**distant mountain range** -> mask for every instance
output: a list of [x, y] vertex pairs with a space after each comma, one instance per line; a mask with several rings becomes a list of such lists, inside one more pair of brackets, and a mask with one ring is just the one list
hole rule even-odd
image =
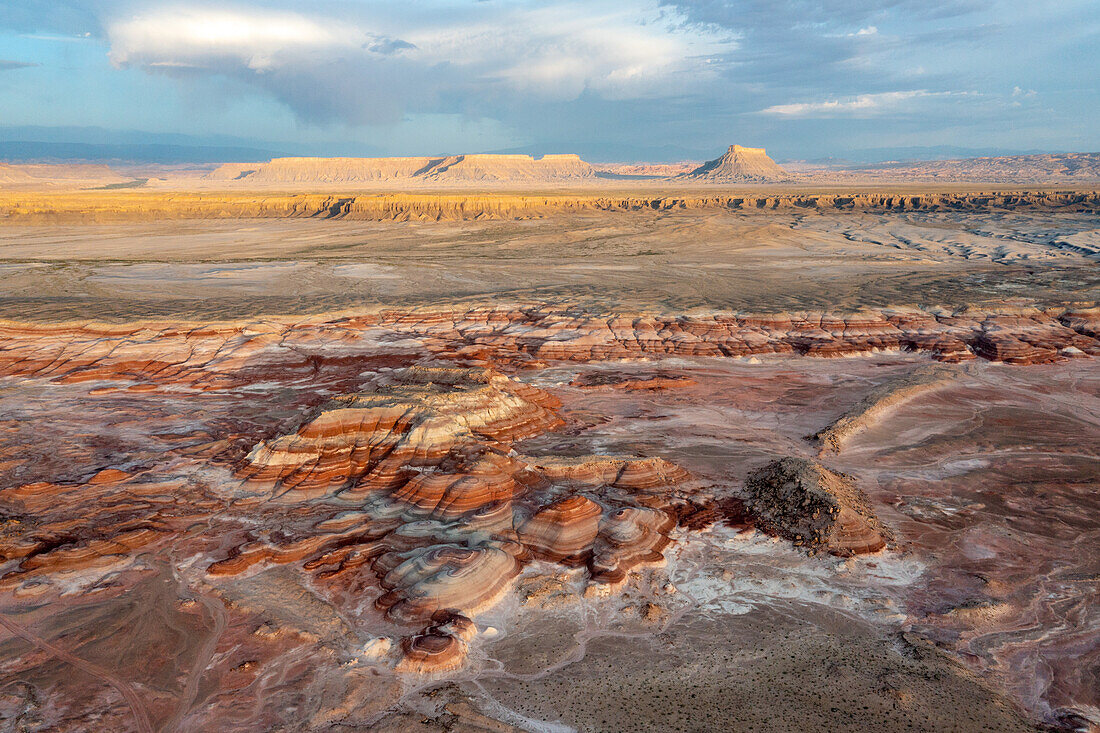
[[1063, 151], [1025, 150], [998, 148], [972, 148], [953, 146], [937, 146], [915, 147], [889, 147], [858, 150], [852, 151], [841, 157], [828, 157], [805, 159], [796, 159], [792, 158], [780, 159], [781, 163], [801, 163], [839, 166], [894, 162], [943, 160], [985, 157], [999, 157], [1044, 154]]

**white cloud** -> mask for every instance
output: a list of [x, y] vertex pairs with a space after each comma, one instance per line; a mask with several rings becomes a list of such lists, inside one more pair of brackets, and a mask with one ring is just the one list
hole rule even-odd
[[846, 115], [866, 115], [895, 110], [914, 100], [932, 97], [949, 96], [951, 92], [930, 92], [926, 90], [911, 90], [858, 95], [854, 97], [814, 102], [776, 105], [761, 110], [760, 114], [795, 117]]
[[[448, 103], [467, 110], [505, 97], [567, 102], [588, 92], [607, 99], [641, 99], [695, 88], [720, 74], [709, 59], [735, 47], [730, 32], [686, 27], [674, 11], [659, 8], [656, 0], [628, 0], [616, 3], [569, 2], [550, 5], [513, 5], [488, 3], [434, 9], [412, 4], [373, 11], [358, 10], [338, 17], [246, 7], [153, 6], [132, 16], [110, 19], [104, 24], [113, 63], [155, 70], [204, 70], [251, 81], [270, 91], [307, 118], [325, 106], [317, 100], [319, 88], [351, 96], [346, 116], [333, 107], [331, 116], [357, 122], [399, 118], [404, 112], [443, 113], [455, 111]], [[356, 104], [354, 98], [373, 94], [387, 97], [376, 105]]]
[[106, 28], [111, 47], [110, 58], [116, 65], [174, 66], [199, 67], [213, 60], [235, 59], [250, 69], [262, 70], [278, 63], [280, 54], [307, 49], [331, 49], [355, 47], [363, 43], [365, 37], [357, 31], [332, 24], [323, 24], [295, 13], [254, 10], [233, 10], [210, 8], [169, 7], [155, 10], [111, 23]]

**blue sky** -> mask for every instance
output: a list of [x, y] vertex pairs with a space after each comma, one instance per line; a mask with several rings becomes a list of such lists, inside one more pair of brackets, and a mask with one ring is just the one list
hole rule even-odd
[[95, 127], [230, 138], [268, 147], [385, 154], [430, 154], [519, 148], [543, 152], [579, 151], [591, 157], [670, 158], [686, 150], [718, 152], [731, 142], [765, 146], [780, 159], [838, 156], [873, 148], [936, 146], [1016, 150], [1100, 150], [1100, 1], [1075, 0], [1041, 3], [1016, 0], [654, 0], [505, 2], [420, 0], [406, 3], [329, 0], [310, 2], [150, 2], [146, 0], [0, 0], [0, 126]]

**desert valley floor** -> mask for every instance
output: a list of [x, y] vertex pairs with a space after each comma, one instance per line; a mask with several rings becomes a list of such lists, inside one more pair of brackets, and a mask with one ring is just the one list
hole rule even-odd
[[0, 195], [0, 722], [10, 730], [759, 731], [1093, 731], [1100, 723], [1100, 195], [1093, 191], [960, 192], [913, 195], [598, 197], [480, 195], [377, 199], [140, 193]]

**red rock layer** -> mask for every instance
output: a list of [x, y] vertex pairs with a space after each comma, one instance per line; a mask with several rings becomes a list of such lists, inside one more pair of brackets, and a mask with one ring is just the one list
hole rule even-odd
[[[584, 361], [670, 355], [728, 357], [780, 354], [839, 356], [883, 349], [921, 351], [947, 363], [980, 357], [1015, 364], [1056, 362], [1076, 353], [1100, 354], [1100, 308], [1057, 311], [1021, 308], [992, 312], [917, 310], [871, 311], [843, 316], [818, 313], [755, 315], [727, 313], [693, 316], [644, 315], [612, 317], [582, 315], [542, 305], [520, 307], [422, 311], [384, 311], [355, 317], [290, 323], [225, 324], [189, 329], [151, 325], [75, 326], [0, 325], [0, 376], [38, 376], [66, 383], [126, 381], [128, 387], [152, 388], [168, 384], [206, 390], [246, 385], [274, 371], [284, 378], [297, 371], [308, 377], [327, 364], [350, 363], [377, 352], [378, 340], [415, 340], [434, 353], [483, 361], [513, 361], [519, 363], [557, 359]], [[500, 415], [487, 429], [515, 431]], [[339, 419], [356, 419], [354, 412]]]
[[604, 516], [600, 524], [598, 536], [594, 543], [589, 569], [593, 578], [599, 581], [610, 583], [621, 583], [631, 570], [642, 564], [660, 563], [664, 560], [663, 551], [670, 541], [668, 534], [677, 522], [671, 512], [661, 509], [641, 507], [623, 507]]
[[108, 469], [98, 473], [85, 482], [61, 483], [40, 482], [0, 489], [0, 500], [5, 510], [0, 522], [0, 564], [9, 565], [0, 581], [0, 588], [28, 593], [36, 592], [42, 580], [128, 563], [142, 550], [167, 540], [190, 524], [209, 514], [216, 504], [189, 487], [173, 483], [152, 483], [119, 470]]

